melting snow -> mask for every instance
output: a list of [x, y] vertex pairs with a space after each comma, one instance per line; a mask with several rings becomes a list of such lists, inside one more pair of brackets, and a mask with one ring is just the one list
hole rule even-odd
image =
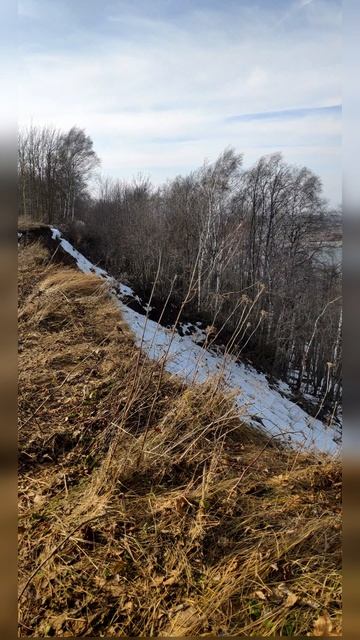
[[93, 273], [101, 277], [109, 278], [107, 272], [100, 268], [95, 266], [88, 260], [78, 251], [65, 239], [63, 238], [61, 233], [58, 229], [51, 227], [52, 234], [52, 238], [59, 241], [60, 246], [70, 255], [74, 258], [76, 262], [78, 267], [82, 272], [87, 273]]
[[[336, 433], [333, 428], [312, 417], [296, 404], [282, 394], [290, 394], [290, 387], [279, 380], [278, 387], [279, 391], [270, 387], [265, 375], [248, 365], [236, 362], [234, 358], [205, 349], [195, 342], [204, 339], [204, 333], [200, 328], [188, 323], [182, 325], [182, 329], [185, 334], [192, 330], [192, 335], [180, 335], [175, 331], [164, 327], [126, 306], [126, 298], [131, 297], [141, 302], [130, 287], [117, 282], [102, 269], [95, 266], [63, 238], [59, 230], [52, 228], [52, 238], [58, 240], [63, 249], [75, 259], [79, 269], [85, 273], [94, 273], [108, 280], [112, 287], [112, 291], [118, 302], [124, 318], [132, 330], [137, 344], [143, 348], [151, 359], [159, 359], [166, 357], [165, 369], [170, 373], [182, 377], [187, 383], [204, 382], [210, 377], [221, 376], [225, 389], [235, 390], [236, 395], [235, 400], [241, 411], [242, 417], [248, 422], [262, 428], [271, 435], [278, 436], [294, 445], [330, 453], [339, 453], [339, 446], [334, 440]], [[142, 305], [145, 311], [148, 305]]]

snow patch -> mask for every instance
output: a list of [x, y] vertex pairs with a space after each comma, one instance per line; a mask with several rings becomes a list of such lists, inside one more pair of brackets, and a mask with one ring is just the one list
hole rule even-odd
[[286, 397], [291, 391], [287, 383], [276, 381], [277, 389], [271, 388], [264, 374], [257, 371], [252, 366], [237, 362], [232, 356], [220, 354], [203, 347], [196, 342], [204, 342], [206, 335], [199, 322], [194, 325], [188, 322], [181, 325], [183, 336], [176, 331], [162, 326], [127, 306], [126, 302], [129, 297], [141, 302], [131, 288], [114, 280], [106, 271], [95, 266], [63, 238], [59, 230], [52, 228], [52, 239], [58, 240], [63, 249], [74, 258], [79, 269], [85, 273], [94, 273], [108, 280], [112, 286], [112, 292], [120, 307], [123, 316], [134, 333], [136, 344], [142, 347], [150, 358], [156, 360], [166, 359], [165, 367], [168, 372], [184, 379], [188, 384], [201, 383], [212, 377], [220, 377], [224, 390], [235, 390], [235, 399], [244, 420], [289, 443], [298, 447], [334, 454], [339, 452], [339, 446], [334, 439], [336, 435], [335, 430], [307, 414], [303, 409]]

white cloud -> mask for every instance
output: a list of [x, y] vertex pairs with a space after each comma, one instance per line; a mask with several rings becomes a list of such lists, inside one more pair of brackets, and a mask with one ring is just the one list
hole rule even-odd
[[[231, 143], [251, 158], [255, 153], [284, 145], [286, 157], [298, 157], [315, 169], [324, 165], [321, 159], [326, 155], [336, 163], [333, 138], [340, 131], [337, 118], [315, 117], [290, 121], [261, 121], [224, 123], [227, 117], [247, 113], [306, 107], [320, 107], [339, 103], [341, 99], [339, 60], [340, 36], [331, 2], [326, 13], [323, 2], [314, 1], [311, 5], [315, 27], [274, 28], [274, 17], [270, 11], [260, 13], [248, 7], [245, 20], [211, 12], [196, 12], [185, 26], [131, 14], [110, 15], [112, 28], [117, 29], [117, 16], [122, 30], [117, 38], [113, 31], [105, 36], [95, 33], [92, 46], [83, 48], [81, 38], [78, 47], [57, 48], [50, 43], [35, 54], [23, 43], [19, 102], [20, 122], [51, 123], [64, 129], [75, 124], [85, 127], [94, 140], [105, 172], [112, 171], [126, 177], [144, 168], [162, 179], [180, 167], [191, 169], [206, 156], [212, 156]], [[169, 140], [168, 144], [159, 143], [159, 138]]]
[[300, 7], [304, 7], [312, 3], [314, 1], [312, 0], [298, 0], [298, 3]]

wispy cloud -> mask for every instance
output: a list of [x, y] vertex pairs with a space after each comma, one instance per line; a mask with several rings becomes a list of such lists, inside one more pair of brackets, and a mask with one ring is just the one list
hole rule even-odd
[[300, 7], [304, 7], [312, 3], [315, 0], [298, 0], [298, 3]]
[[342, 104], [334, 105], [322, 107], [299, 108], [285, 109], [278, 111], [267, 111], [256, 113], [251, 113], [231, 116], [226, 119], [228, 122], [241, 121], [268, 120], [290, 119], [294, 120], [301, 118], [310, 117], [316, 115], [329, 114], [340, 115], [342, 111]]
[[296, 162], [305, 162], [321, 174], [327, 193], [332, 200], [339, 200], [340, 192], [334, 181], [334, 171], [340, 172], [340, 40], [339, 3], [335, 0], [315, 0], [301, 11], [307, 13], [306, 22], [298, 20], [299, 12], [293, 14], [282, 27], [278, 23], [286, 5], [283, 0], [251, 2], [189, 1], [169, 3], [164, 0], [133, 3], [106, 0], [102, 3], [80, 0], [75, 3], [65, 0], [57, 2], [57, 19], [51, 18], [53, 3], [49, 0], [27, 0], [23, 8], [21, 47], [22, 53], [19, 109], [21, 122], [49, 122], [60, 127], [68, 127], [75, 123], [87, 128], [103, 161], [103, 171], [126, 178], [139, 170], [148, 171], [156, 181], [190, 169], [207, 157], [212, 158], [230, 143], [245, 153], [245, 162], [251, 162], [261, 153], [286, 148], [286, 157]]

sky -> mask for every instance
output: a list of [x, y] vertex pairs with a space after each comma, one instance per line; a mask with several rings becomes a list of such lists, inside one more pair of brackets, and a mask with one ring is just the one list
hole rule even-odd
[[332, 0], [101, 0], [20, 0], [18, 7], [19, 70], [18, 115], [20, 126], [48, 124], [65, 130], [76, 124], [87, 131], [101, 160], [101, 173], [116, 178], [130, 179], [139, 173], [149, 176], [155, 184], [197, 168], [204, 160], [213, 161], [224, 148], [231, 146], [244, 155], [244, 167], [251, 166], [260, 156], [280, 151], [289, 163], [307, 166], [321, 177], [325, 196], [333, 207], [341, 203], [341, 1]]

